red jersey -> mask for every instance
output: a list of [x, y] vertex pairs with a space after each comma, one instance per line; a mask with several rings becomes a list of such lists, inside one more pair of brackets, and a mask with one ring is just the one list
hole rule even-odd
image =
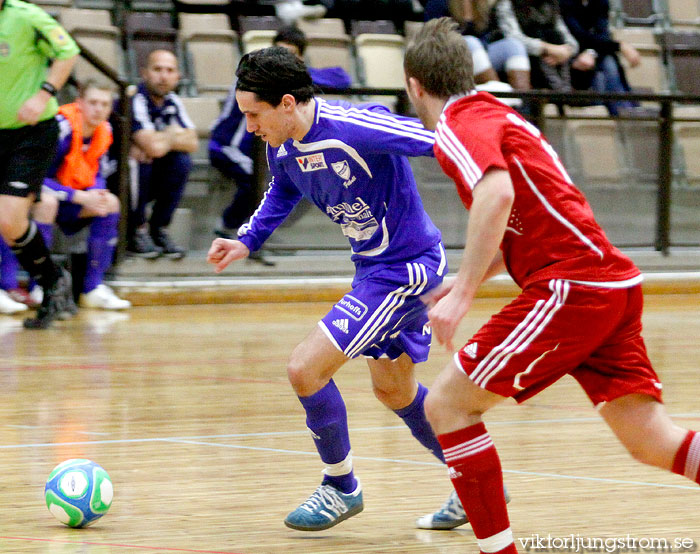
[[556, 278], [595, 283], [601, 286], [622, 287], [631, 286], [641, 281], [640, 272], [632, 261], [611, 244], [598, 224], [586, 199], [572, 182], [555, 152], [538, 129], [490, 94], [480, 91], [447, 103], [436, 129], [435, 154], [445, 173], [454, 180], [463, 203], [468, 210], [472, 202], [472, 191], [489, 168], [500, 168], [509, 171], [515, 193], [513, 205], [501, 247], [508, 272], [520, 288], [541, 280]]

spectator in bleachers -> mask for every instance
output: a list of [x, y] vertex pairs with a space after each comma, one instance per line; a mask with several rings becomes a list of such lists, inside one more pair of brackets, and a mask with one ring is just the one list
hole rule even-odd
[[561, 92], [568, 92], [572, 90], [570, 70], [570, 64], [579, 51], [578, 43], [569, 30], [560, 13], [558, 0], [498, 0], [494, 7], [497, 23], [503, 35], [521, 41], [525, 46], [531, 60], [531, 77], [533, 88], [546, 88]]
[[80, 303], [83, 307], [113, 310], [127, 309], [131, 305], [129, 301], [119, 298], [103, 281], [104, 274], [111, 265], [118, 237], [118, 224], [120, 216], [120, 203], [118, 198], [107, 190], [101, 167], [113, 138], [108, 119], [112, 108], [114, 89], [110, 86], [88, 80], [80, 86], [79, 96], [75, 103], [64, 105], [59, 108], [58, 120], [60, 132], [57, 154], [44, 182], [44, 193], [41, 200], [35, 207], [35, 217], [43, 233], [50, 242], [54, 223], [67, 235], [72, 235], [89, 225], [89, 233], [87, 241], [87, 262]]
[[459, 3], [450, 3], [451, 10], [459, 10], [459, 13], [453, 13], [452, 17], [460, 23], [460, 29], [465, 38], [473, 59], [475, 81], [477, 85], [500, 81], [499, 74], [504, 74], [512, 88], [516, 90], [527, 90], [531, 89], [530, 78], [530, 61], [524, 45], [521, 41], [513, 37], [503, 37], [497, 27], [493, 9], [496, 0], [469, 0]]
[[[236, 83], [230, 89], [221, 114], [213, 126], [209, 146], [209, 154], [211, 165], [236, 182], [237, 189], [231, 204], [223, 211], [220, 223], [214, 232], [220, 238], [236, 239], [238, 229], [252, 214], [257, 203], [257, 193], [254, 175], [254, 162], [252, 154], [255, 137], [252, 133], [247, 132], [245, 118], [239, 109], [235, 99]], [[319, 86], [340, 89], [349, 87], [352, 83], [351, 77], [340, 67], [318, 68], [306, 67], [314, 83]], [[304, 33], [296, 27], [288, 26], [279, 30], [274, 39], [274, 45], [286, 48], [302, 61], [307, 42]], [[260, 251], [251, 253], [250, 258], [266, 265], [272, 265]]]
[[[185, 250], [174, 242], [166, 230], [182, 197], [192, 165], [189, 154], [197, 150], [198, 142], [195, 127], [175, 91], [180, 79], [177, 58], [171, 51], [155, 50], [149, 54], [142, 75], [143, 80], [132, 100], [132, 141], [131, 156], [138, 164], [137, 183], [131, 183], [134, 191], [130, 212], [127, 253], [144, 258], [155, 258], [160, 255], [179, 260], [185, 256]], [[153, 200], [153, 205], [150, 220], [146, 221], [146, 207]]]
[[[623, 55], [632, 68], [640, 63], [640, 53], [631, 45], [613, 40], [609, 27], [609, 0], [559, 0], [563, 18], [570, 31], [579, 43], [581, 52], [572, 63], [572, 83], [575, 88], [581, 90], [592, 88], [599, 92], [629, 92], [630, 88], [627, 82], [623, 68], [618, 58], [618, 53]], [[637, 107], [637, 103], [626, 101], [605, 102], [611, 115], [618, 115], [620, 108]]]

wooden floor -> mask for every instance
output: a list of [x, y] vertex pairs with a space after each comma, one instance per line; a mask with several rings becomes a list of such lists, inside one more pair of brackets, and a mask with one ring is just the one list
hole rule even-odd
[[[418, 445], [400, 421], [373, 398], [364, 361], [354, 361], [339, 371], [337, 382], [346, 399], [357, 473], [364, 486], [365, 512], [330, 530], [315, 534], [292, 531], [281, 520], [321, 482], [321, 465], [304, 424], [304, 413], [287, 381], [284, 368], [289, 351], [328, 309], [329, 304], [284, 304], [142, 307], [120, 314], [83, 311], [76, 319], [44, 332], [22, 331], [19, 317], [0, 317], [0, 553], [140, 553], [155, 552], [220, 553], [475, 553], [476, 543], [468, 525], [454, 533], [414, 530], [414, 518], [438, 507], [452, 488], [443, 467]], [[648, 538], [700, 541], [700, 490], [685, 479], [634, 463], [614, 440], [573, 380], [566, 378], [523, 406], [502, 405], [486, 416], [487, 425], [499, 450], [511, 496], [510, 513], [515, 537]], [[700, 428], [699, 379], [700, 295], [648, 296], [644, 330], [650, 355], [664, 383], [667, 407], [680, 425]], [[71, 457], [87, 457], [105, 466], [113, 481], [116, 495], [110, 512], [90, 528], [76, 531], [59, 524], [42, 502], [44, 481], [55, 464]], [[459, 331], [464, 341], [505, 299], [480, 299]], [[429, 362], [419, 368], [420, 379], [429, 385], [449, 355], [435, 347]]]

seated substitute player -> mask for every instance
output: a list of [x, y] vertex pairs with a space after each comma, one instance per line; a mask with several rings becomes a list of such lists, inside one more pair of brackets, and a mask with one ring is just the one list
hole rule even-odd
[[366, 356], [376, 397], [400, 416], [417, 439], [441, 459], [442, 454], [424, 414], [423, 402], [427, 389], [415, 380], [413, 364], [427, 360], [431, 338], [426, 309], [419, 296], [439, 285], [447, 269], [440, 234], [424, 210], [406, 155], [430, 155], [434, 138], [418, 121], [393, 115], [383, 106], [372, 104], [357, 107], [345, 102], [326, 102], [314, 96], [314, 85], [303, 63], [285, 48], [273, 47], [246, 54], [239, 63], [236, 99], [247, 121], [247, 129], [267, 141], [267, 156], [273, 180], [249, 223], [241, 228], [238, 240], [215, 238], [207, 258], [219, 273], [229, 264], [258, 250], [304, 195], [339, 225], [349, 241], [356, 270], [351, 292], [338, 301], [312, 332], [292, 352], [287, 368], [288, 377], [306, 412], [306, 421], [325, 467], [323, 481], [316, 491], [284, 520], [289, 528], [311, 531], [327, 529], [363, 510], [361, 483], [354, 477], [345, 404], [331, 376], [349, 359]]
[[117, 297], [111, 289], [102, 283], [104, 274], [111, 265], [118, 236], [118, 226], [120, 215], [120, 203], [117, 197], [106, 189], [106, 183], [100, 172], [100, 165], [112, 141], [112, 129], [108, 122], [113, 102], [113, 90], [108, 86], [90, 80], [81, 85], [78, 99], [74, 103], [61, 106], [57, 118], [59, 125], [59, 143], [56, 157], [44, 181], [44, 193], [41, 201], [35, 207], [35, 217], [42, 233], [50, 244], [54, 220], [67, 235], [75, 234], [86, 226], [90, 226], [87, 244], [87, 265], [82, 293], [78, 301], [82, 307], [116, 310], [125, 309], [131, 306], [129, 301]]
[[0, 234], [29, 275], [41, 285], [45, 293], [36, 317], [24, 320], [24, 327], [32, 329], [45, 329], [56, 319], [64, 316], [72, 307], [72, 300], [70, 276], [54, 262], [44, 241], [29, 213], [32, 205], [40, 197], [42, 182], [55, 151], [58, 130], [54, 117], [58, 107], [54, 97], [69, 77], [79, 50], [75, 42], [58, 23], [39, 7], [20, 0], [0, 0]]
[[580, 191], [575, 187], [551, 146], [534, 126], [486, 92], [475, 93], [468, 49], [449, 18], [430, 21], [407, 48], [404, 65], [409, 96], [426, 128], [436, 130], [435, 154], [445, 173], [453, 179], [464, 204], [470, 210], [465, 249], [455, 282], [436, 293], [429, 315], [436, 339], [451, 350], [455, 329], [469, 309], [479, 284], [505, 267], [523, 292], [486, 323], [453, 358], [437, 379], [424, 404], [427, 416], [442, 446], [452, 482], [466, 510], [482, 553], [516, 553], [506, 507], [499, 492], [503, 482], [499, 457], [480, 416], [507, 396], [521, 403], [568, 374], [577, 380], [622, 444], [640, 461], [675, 472], [699, 483], [698, 461], [700, 435], [673, 424], [661, 402], [661, 384], [650, 364], [641, 335], [642, 276], [633, 263], [609, 242]]
[[[161, 255], [173, 259], [182, 259], [186, 254], [185, 249], [175, 243], [167, 231], [185, 190], [192, 164], [190, 154], [198, 149], [198, 141], [194, 124], [189, 117], [181, 100], [175, 92], [180, 79], [177, 56], [166, 50], [154, 50], [148, 55], [145, 67], [141, 68], [142, 81], [132, 99], [132, 163], [138, 163], [138, 169], [133, 175], [136, 200], [129, 211], [127, 255], [153, 259]], [[146, 217], [146, 206], [152, 202], [150, 218]]]

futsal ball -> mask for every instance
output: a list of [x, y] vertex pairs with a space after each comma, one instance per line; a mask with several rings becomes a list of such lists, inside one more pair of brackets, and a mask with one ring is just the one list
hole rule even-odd
[[50, 512], [61, 522], [68, 526], [76, 528], [88, 526], [108, 512], [111, 505], [113, 496], [113, 485], [107, 472], [99, 465], [91, 460], [83, 459], [70, 459], [56, 466], [49, 476], [45, 486], [45, 501]]

